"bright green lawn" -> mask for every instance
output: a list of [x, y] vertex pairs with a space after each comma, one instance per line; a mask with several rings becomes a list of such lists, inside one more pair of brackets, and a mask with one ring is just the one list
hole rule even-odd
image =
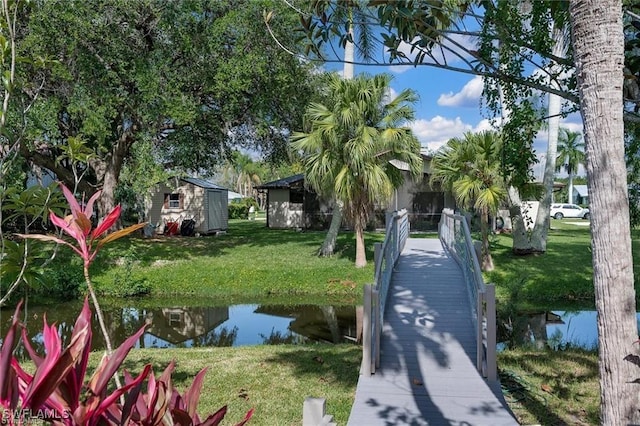
[[[304, 398], [310, 396], [326, 398], [327, 413], [332, 415], [339, 425], [346, 424], [353, 400], [360, 367], [361, 347], [354, 345], [319, 345], [304, 346], [257, 346], [226, 348], [145, 349], [131, 351], [123, 366], [130, 371], [140, 372], [144, 364], [153, 363], [156, 375], [163, 370], [171, 359], [176, 359], [176, 367], [172, 377], [175, 387], [182, 393], [192, 381], [194, 376], [204, 367], [208, 367], [198, 411], [202, 417], [211, 414], [224, 405], [229, 406], [224, 425], [233, 425], [242, 419], [247, 411], [254, 407], [254, 415], [249, 424], [253, 426], [274, 426], [301, 425]], [[94, 354], [94, 362], [98, 360], [98, 354]]]
[[[523, 308], [586, 309], [594, 309], [594, 294], [592, 278], [592, 262], [590, 246], [590, 231], [588, 226], [580, 226], [573, 223], [588, 223], [577, 219], [557, 220], [553, 219], [551, 223], [546, 253], [541, 255], [516, 256], [511, 253], [512, 244], [511, 235], [498, 235], [493, 237], [491, 248], [495, 266], [495, 271], [485, 273], [485, 280], [496, 285], [497, 298], [503, 302], [515, 302]], [[640, 272], [640, 231], [633, 231], [634, 263], [637, 291]]]
[[198, 237], [160, 237], [152, 239], [134, 238], [124, 239], [104, 248], [92, 270], [93, 281], [102, 294], [119, 295], [124, 287], [141, 283], [149, 288], [152, 295], [185, 295], [231, 299], [235, 301], [296, 296], [320, 300], [335, 299], [344, 302], [360, 301], [363, 284], [373, 281], [373, 242], [383, 240], [383, 233], [370, 233], [366, 234], [368, 266], [360, 269], [354, 268], [355, 242], [352, 233], [340, 233], [336, 253], [332, 258], [321, 258], [315, 255], [325, 236], [325, 232], [268, 229], [262, 221], [231, 221], [229, 230], [225, 235]]

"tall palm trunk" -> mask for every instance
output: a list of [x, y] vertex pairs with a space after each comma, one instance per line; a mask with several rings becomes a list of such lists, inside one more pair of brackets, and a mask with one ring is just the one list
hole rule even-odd
[[[332, 218], [329, 229], [318, 254], [321, 256], [326, 257], [333, 255], [336, 246], [337, 238], [342, 222], [342, 217], [343, 203], [334, 199], [333, 204]], [[355, 50], [353, 42], [347, 42], [345, 46], [344, 59], [345, 61], [343, 69], [343, 78], [348, 79], [353, 79], [354, 75], [354, 65], [353, 63]], [[349, 32], [353, 38], [353, 27], [350, 23]]]
[[574, 170], [570, 169], [568, 175], [568, 193], [567, 197], [568, 203], [573, 203], [573, 187], [574, 189], [573, 180], [573, 171]]
[[355, 267], [360, 268], [364, 267], [367, 265], [365, 245], [364, 238], [364, 222], [361, 217], [355, 217], [354, 220], [354, 228], [356, 239], [356, 254]]
[[489, 211], [485, 208], [481, 210], [481, 218], [480, 222], [482, 239], [481, 258], [481, 267], [483, 271], [490, 271], [494, 269], [494, 265], [490, 251], [489, 234]]
[[[528, 233], [525, 225], [521, 207], [522, 203], [519, 191], [518, 189], [510, 185], [507, 190], [508, 192], [508, 205], [512, 226], [512, 251], [516, 254], [526, 254], [531, 253], [532, 248]], [[511, 112], [505, 104], [504, 97], [504, 92], [501, 84], [498, 84], [498, 88], [501, 105], [502, 124], [506, 123], [510, 118]], [[526, 7], [526, 2], [521, 4], [521, 7]]]
[[[550, 224], [550, 207], [552, 202], [553, 192], [553, 187], [556, 167], [557, 147], [560, 121], [561, 101], [560, 96], [550, 93], [549, 95], [548, 113], [549, 117], [548, 124], [548, 141], [543, 181], [544, 190], [542, 199], [540, 201], [534, 228], [531, 237], [531, 244], [535, 251], [540, 252], [545, 252]], [[566, 54], [565, 33], [562, 28], [554, 27], [551, 34], [554, 41], [553, 54], [559, 57], [564, 57]], [[560, 89], [559, 84], [552, 79], [551, 84], [553, 88]]]
[[[627, 188], [627, 174], [624, 156], [624, 131], [622, 93], [623, 82], [624, 42], [621, 0], [570, 0], [569, 5], [572, 24], [572, 37], [584, 129], [587, 178], [590, 198], [593, 275], [598, 324], [599, 362], [601, 404], [600, 423], [609, 426], [640, 424], [640, 394], [635, 380], [639, 375], [638, 367], [623, 359], [627, 354], [638, 351], [633, 342], [638, 338]], [[611, 206], [616, 206], [615, 214], [611, 214]]]

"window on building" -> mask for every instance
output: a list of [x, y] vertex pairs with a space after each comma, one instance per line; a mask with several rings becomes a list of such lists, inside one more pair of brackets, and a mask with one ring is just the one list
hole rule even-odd
[[292, 203], [298, 203], [302, 204], [304, 201], [304, 189], [302, 188], [291, 188], [289, 192], [289, 202]]
[[176, 193], [167, 193], [165, 194], [164, 195], [164, 207], [170, 209], [178, 209], [183, 208], [183, 199], [182, 194]]

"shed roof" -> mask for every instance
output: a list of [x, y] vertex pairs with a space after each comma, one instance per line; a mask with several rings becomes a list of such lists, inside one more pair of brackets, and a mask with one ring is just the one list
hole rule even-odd
[[285, 189], [290, 188], [294, 185], [304, 181], [304, 174], [297, 174], [292, 176], [286, 177], [278, 180], [272, 181], [256, 187], [256, 189]]
[[202, 179], [196, 178], [181, 178], [181, 180], [206, 189], [210, 189], [227, 190], [227, 189], [208, 181]]

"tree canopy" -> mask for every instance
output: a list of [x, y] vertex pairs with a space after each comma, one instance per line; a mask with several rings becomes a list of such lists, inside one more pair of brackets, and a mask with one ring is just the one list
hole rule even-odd
[[[22, 102], [34, 102], [26, 114], [13, 111], [10, 138], [17, 139], [23, 127], [27, 133], [21, 140], [21, 153], [27, 159], [54, 172], [62, 181], [72, 181], [69, 162], [57, 160], [70, 138], [81, 137], [94, 154], [88, 161], [83, 191], [93, 192], [91, 185], [103, 185], [107, 208], [111, 202], [122, 166], [134, 144], [144, 140], [151, 142], [157, 160], [167, 167], [188, 171], [210, 170], [229, 154], [231, 148], [240, 146], [257, 150], [269, 158], [281, 158], [286, 155], [288, 130], [299, 126], [304, 107], [314, 92], [312, 67], [285, 53], [275, 44], [264, 26], [257, 24], [264, 8], [274, 7], [272, 0], [196, 1], [167, 2], [155, 0], [128, 1], [122, 0], [101, 0], [56, 2], [34, 0], [20, 21], [18, 48], [22, 56], [45, 59], [49, 66], [40, 68], [27, 63], [18, 70]], [[288, 40], [296, 18], [292, 12], [279, 15], [272, 25], [279, 37]]]
[[[524, 184], [532, 178], [531, 167], [537, 160], [532, 151], [533, 139], [545, 117], [536, 99], [539, 93], [553, 93], [565, 100], [560, 114], [565, 115], [579, 108], [579, 97], [576, 87], [575, 65], [571, 45], [566, 55], [560, 56], [553, 52], [554, 40], [550, 28], [566, 26], [569, 21], [569, 3], [565, 1], [542, 0], [529, 2], [505, 0], [442, 0], [424, 3], [410, 0], [399, 2], [365, 0], [360, 10], [370, 16], [362, 22], [375, 22], [376, 30], [371, 39], [382, 47], [378, 53], [356, 62], [360, 64], [384, 64], [435, 67], [485, 77], [484, 102], [487, 115], [509, 128], [502, 129], [504, 141], [504, 153], [503, 165], [515, 185]], [[308, 13], [302, 10], [300, 33], [306, 55], [327, 62], [341, 62], [341, 57], [333, 55], [350, 38], [339, 18], [347, 4], [325, 0], [315, 0]], [[638, 31], [640, 27], [640, 5], [630, 0], [623, 1], [626, 40], [625, 59], [625, 122], [640, 121], [640, 53]], [[502, 122], [505, 111], [509, 113], [509, 121]]]

